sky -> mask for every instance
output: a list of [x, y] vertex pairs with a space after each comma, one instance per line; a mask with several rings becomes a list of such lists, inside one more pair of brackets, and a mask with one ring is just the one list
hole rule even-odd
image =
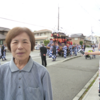
[[35, 31], [43, 29], [49, 29], [53, 31], [59, 31], [57, 30], [58, 24], [58, 5], [59, 7], [59, 27], [60, 31], [61, 31], [67, 34], [67, 35], [77, 33], [81, 33], [87, 36], [91, 35], [99, 35], [100, 37], [100, 0], [0, 0], [0, 27], [6, 27], [11, 29], [11, 28], [19, 26], [23, 27], [27, 27], [31, 29], [33, 31]]

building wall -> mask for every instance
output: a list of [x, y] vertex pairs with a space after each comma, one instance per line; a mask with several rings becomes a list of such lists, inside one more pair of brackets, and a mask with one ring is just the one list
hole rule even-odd
[[100, 36], [95, 36], [97, 41], [95, 42], [98, 44], [100, 40]]
[[94, 36], [92, 35], [86, 38], [91, 41], [92, 41], [92, 44], [97, 44], [99, 39], [99, 37], [98, 36]]
[[[5, 39], [1, 39], [0, 41], [0, 45], [5, 44], [5, 42], [6, 44]], [[0, 35], [1, 34], [6, 36], [8, 32], [4, 31], [0, 31]]]
[[75, 44], [73, 43], [79, 44], [80, 41], [83, 41], [84, 44], [84, 39], [80, 38], [72, 38], [72, 43]]
[[43, 32], [41, 33], [34, 33], [34, 36], [47, 36], [48, 37], [48, 41], [51, 37], [52, 32]]
[[0, 35], [1, 34], [6, 36], [8, 32], [4, 31], [0, 31]]
[[37, 40], [36, 39], [35, 44], [40, 44], [44, 43], [44, 40]]
[[49, 39], [53, 37], [51, 37], [52, 32], [43, 32], [39, 33], [34, 33], [35, 38], [36, 37], [40, 36], [38, 37], [42, 36], [40, 37], [47, 36], [47, 39], [43, 39], [37, 40], [36, 38], [35, 43], [36, 44], [40, 44], [44, 43], [44, 40], [51, 40]]
[[90, 45], [91, 46], [92, 45], [91, 41], [86, 41], [85, 39], [85, 44], [89, 46]]

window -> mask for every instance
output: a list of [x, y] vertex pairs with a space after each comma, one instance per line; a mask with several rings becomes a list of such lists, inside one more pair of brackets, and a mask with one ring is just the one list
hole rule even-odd
[[37, 33], [37, 36], [39, 36], [39, 33]]
[[78, 40], [78, 38], [74, 38], [74, 40]]
[[40, 41], [40, 45], [41, 44], [44, 42]]
[[3, 40], [0, 40], [0, 45], [2, 45], [3, 44]]

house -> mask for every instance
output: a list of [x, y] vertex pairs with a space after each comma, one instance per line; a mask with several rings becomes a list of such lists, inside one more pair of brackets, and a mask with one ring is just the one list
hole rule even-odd
[[4, 44], [5, 42], [7, 32], [11, 29], [3, 27], [0, 27], [0, 45]]
[[85, 39], [84, 42], [86, 45], [91, 46], [92, 45], [92, 41], [87, 39]]
[[40, 44], [44, 43], [44, 40], [50, 40], [52, 32], [53, 31], [46, 29], [42, 29], [44, 30], [35, 31], [33, 32], [35, 37], [35, 44]]
[[98, 44], [100, 40], [100, 36], [95, 36], [96, 40], [96, 44]]
[[71, 36], [70, 37], [73, 44], [75, 43], [78, 44], [81, 42], [79, 41], [83, 41], [84, 44], [85, 42], [85, 36], [81, 33], [77, 34], [71, 34]]
[[85, 38], [87, 39], [93, 42], [91, 43], [93, 44], [97, 44], [98, 43], [97, 38], [96, 36], [91, 35]]

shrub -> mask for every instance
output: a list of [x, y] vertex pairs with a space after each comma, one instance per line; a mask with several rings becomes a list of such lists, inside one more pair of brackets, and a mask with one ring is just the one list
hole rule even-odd
[[44, 40], [44, 45], [47, 46], [47, 44], [51, 41], [49, 40]]
[[83, 45], [83, 41], [78, 42], [81, 44], [79, 45]]

